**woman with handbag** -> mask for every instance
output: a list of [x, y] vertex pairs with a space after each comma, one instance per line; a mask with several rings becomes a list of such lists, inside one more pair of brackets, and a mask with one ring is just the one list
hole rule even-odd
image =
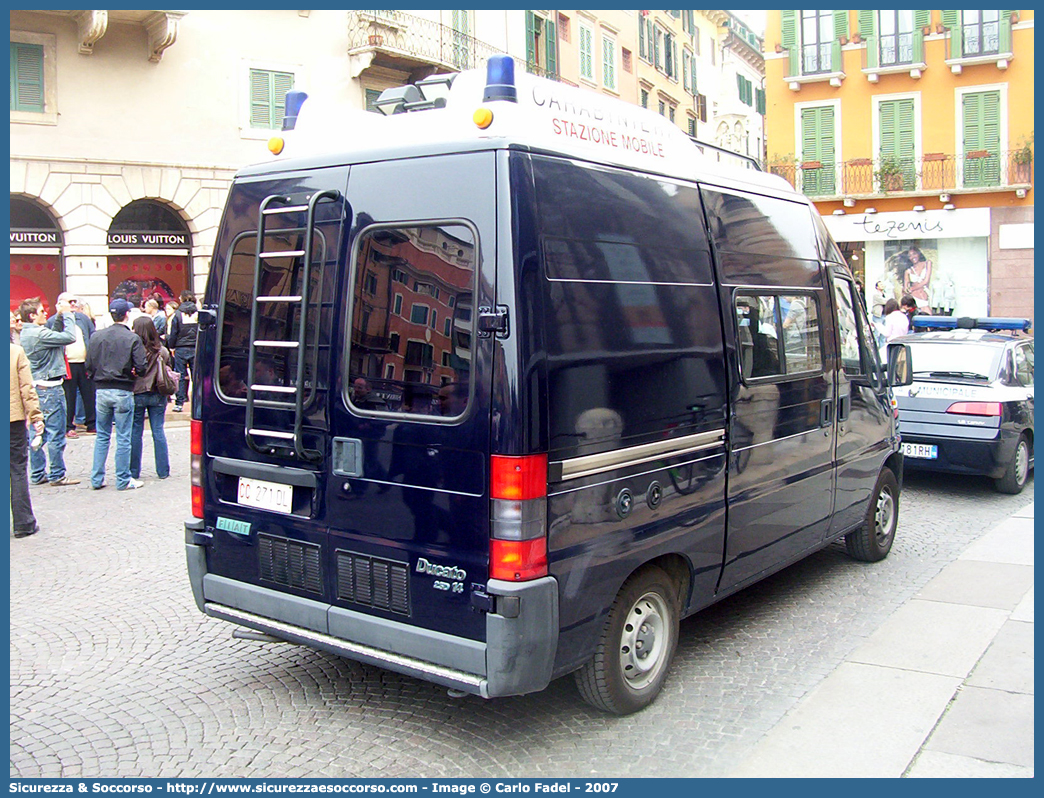
[[134, 479], [140, 479], [143, 447], [144, 421], [147, 413], [153, 441], [157, 477], [165, 480], [170, 474], [168, 447], [164, 429], [165, 413], [169, 397], [176, 389], [176, 384], [171, 378], [169, 368], [172, 358], [169, 351], [162, 345], [154, 323], [150, 317], [143, 315], [134, 320], [132, 329], [142, 339], [146, 352], [147, 367], [144, 374], [136, 379], [134, 390], [134, 412], [132, 430], [130, 472]]

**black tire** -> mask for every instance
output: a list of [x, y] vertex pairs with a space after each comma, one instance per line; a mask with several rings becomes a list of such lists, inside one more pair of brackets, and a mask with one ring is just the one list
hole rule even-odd
[[1000, 478], [995, 480], [995, 487], [999, 492], [1007, 494], [1017, 494], [1022, 491], [1028, 478], [1029, 469], [1030, 453], [1029, 443], [1025, 435], [1021, 435], [1005, 474]]
[[594, 655], [574, 676], [582, 698], [596, 708], [617, 715], [631, 714], [649, 705], [659, 693], [666, 678], [676, 648], [679, 632], [678, 590], [671, 578], [660, 568], [649, 566], [632, 575], [624, 584], [611, 607]]
[[869, 562], [880, 561], [888, 555], [894, 540], [898, 520], [899, 504], [899, 489], [895, 476], [889, 468], [883, 468], [870, 499], [864, 524], [857, 530], [845, 536], [846, 545], [849, 555], [858, 560]]

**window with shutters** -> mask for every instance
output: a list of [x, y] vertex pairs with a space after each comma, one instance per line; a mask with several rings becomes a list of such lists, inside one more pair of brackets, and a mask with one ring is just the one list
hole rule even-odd
[[843, 78], [840, 37], [849, 35], [849, 12], [845, 10], [782, 10], [781, 15], [781, 44], [788, 54], [788, 60], [785, 76], [792, 90], [797, 91], [804, 82], [828, 81], [837, 88]]
[[883, 191], [916, 189], [916, 120], [917, 106], [913, 97], [897, 99], [879, 99], [878, 104], [879, 156], [877, 173], [879, 188]]
[[527, 68], [528, 72], [542, 76], [557, 78], [558, 74], [558, 54], [556, 28], [556, 23], [550, 19], [539, 15], [531, 11], [526, 11], [526, 46]]
[[799, 117], [801, 137], [801, 190], [808, 196], [831, 196], [837, 194], [836, 170], [836, 131], [837, 111], [834, 105], [799, 107]]
[[683, 87], [686, 92], [692, 93], [691, 76], [691, 67], [692, 57], [689, 51], [685, 49], [682, 56], [682, 67]]
[[10, 123], [57, 124], [56, 93], [56, 36], [49, 34], [40, 34], [11, 30], [10, 35]]
[[594, 81], [594, 34], [591, 28], [580, 23], [579, 28], [579, 73], [581, 78]]
[[696, 137], [696, 118], [692, 116], [687, 116], [687, 131], [688, 135], [694, 138]]
[[988, 62], [996, 58], [1001, 69], [1007, 66], [1005, 62], [1012, 54], [1012, 19], [1018, 15], [1018, 10], [943, 10], [942, 22], [949, 34], [947, 62], [955, 73], [960, 73], [960, 60], [966, 59], [974, 63]]
[[697, 115], [700, 121], [706, 123], [708, 119], [707, 110], [707, 99], [705, 95], [701, 94], [696, 94], [696, 101]]
[[649, 92], [645, 89], [640, 89], [640, 103], [643, 108], [648, 108]]
[[616, 43], [613, 38], [606, 36], [602, 36], [602, 82], [604, 87], [610, 90], [615, 91], [617, 87], [616, 74]]
[[996, 54], [1000, 52], [1000, 10], [972, 10], [961, 12], [963, 18], [961, 22], [963, 46], [963, 55], [967, 57]]
[[759, 88], [755, 90], [755, 104], [756, 110], [760, 115], [765, 115], [766, 111], [766, 94], [764, 89]]
[[473, 56], [473, 40], [471, 34], [471, 23], [469, 12], [465, 10], [451, 10], [452, 45], [452, 58], [454, 66], [461, 71], [475, 67], [475, 60]]
[[252, 68], [249, 71], [249, 127], [258, 130], [276, 130], [281, 129], [285, 108], [285, 94], [294, 88], [294, 73]]
[[890, 10], [879, 12], [879, 25], [880, 29], [879, 40], [880, 64], [886, 66], [901, 64], [908, 64], [914, 62], [914, 10]]
[[871, 82], [876, 82], [878, 73], [898, 72], [910, 69], [912, 77], [920, 78], [919, 70], [925, 68], [924, 41], [924, 30], [931, 24], [931, 10], [889, 10], [885, 11], [859, 10], [858, 15], [858, 31], [867, 42], [866, 49], [865, 72]]
[[801, 10], [801, 54], [802, 74], [810, 74], [823, 73], [832, 71], [831, 56], [831, 48], [833, 29], [833, 16], [831, 11]]
[[999, 90], [967, 92], [961, 94], [963, 187], [987, 187], [1000, 185], [1001, 113], [1001, 94]]

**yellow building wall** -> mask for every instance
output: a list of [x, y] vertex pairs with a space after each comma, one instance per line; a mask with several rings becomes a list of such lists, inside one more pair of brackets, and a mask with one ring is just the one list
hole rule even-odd
[[[766, 137], [770, 165], [776, 157], [798, 156], [800, 147], [796, 139], [795, 104], [841, 100], [841, 151], [843, 160], [875, 157], [872, 140], [874, 96], [919, 92], [921, 107], [921, 153], [957, 154], [962, 147], [958, 139], [958, 88], [1007, 83], [1007, 143], [1002, 149], [1015, 149], [1034, 132], [1034, 47], [1033, 28], [1016, 26], [1013, 32], [1013, 58], [1005, 71], [992, 64], [967, 66], [956, 76], [945, 63], [947, 36], [934, 34], [941, 22], [941, 10], [932, 10], [932, 36], [925, 38], [925, 69], [919, 79], [910, 78], [909, 72], [880, 75], [878, 83], [870, 83], [862, 72], [866, 46], [851, 44], [842, 48], [844, 79], [839, 89], [822, 82], [803, 84], [797, 93], [791, 90], [785, 80], [788, 62], [785, 51], [776, 57], [776, 45], [781, 42], [781, 11], [766, 11], [766, 90], [767, 94]], [[1033, 204], [1032, 191], [1022, 200], [1012, 192], [975, 194], [975, 207]], [[910, 200], [884, 197], [875, 203], [880, 211], [895, 205], [908, 209]], [[858, 31], [857, 11], [848, 11], [850, 35]], [[816, 202], [824, 214], [842, 203]], [[1020, 11], [1020, 23], [1034, 19], [1033, 10]], [[967, 204], [967, 196], [954, 195], [953, 201], [959, 208]]]

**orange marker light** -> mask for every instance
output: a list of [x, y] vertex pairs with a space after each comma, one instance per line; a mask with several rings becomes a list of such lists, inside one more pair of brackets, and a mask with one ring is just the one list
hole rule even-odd
[[492, 124], [493, 118], [493, 112], [489, 109], [484, 107], [476, 110], [473, 115], [473, 120], [477, 127], [481, 129], [486, 129]]
[[285, 146], [285, 142], [282, 137], [274, 136], [268, 140], [268, 148], [271, 153], [278, 156], [283, 150]]

